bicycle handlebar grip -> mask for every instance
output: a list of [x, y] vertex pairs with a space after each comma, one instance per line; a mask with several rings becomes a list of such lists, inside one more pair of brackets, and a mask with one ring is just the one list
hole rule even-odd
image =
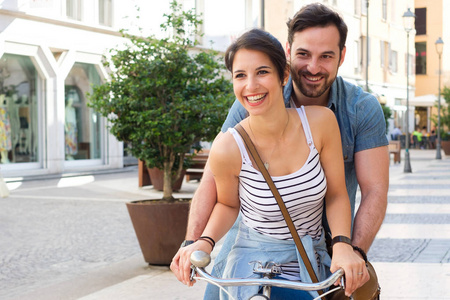
[[209, 265], [210, 261], [211, 263], [211, 259], [210, 255], [202, 251], [196, 251], [192, 253], [190, 257], [190, 262], [195, 266], [200, 268], [204, 268]]

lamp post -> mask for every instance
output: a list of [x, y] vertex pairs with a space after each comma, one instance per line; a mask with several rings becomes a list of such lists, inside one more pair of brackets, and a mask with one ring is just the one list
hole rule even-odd
[[441, 126], [440, 120], [441, 116], [440, 117], [441, 101], [440, 102], [441, 95], [441, 91], [440, 87], [441, 79], [441, 58], [443, 50], [443, 45], [444, 43], [440, 36], [436, 41], [435, 44], [439, 59], [439, 70], [438, 91], [439, 89], [438, 98], [438, 123], [437, 138], [436, 151], [437, 149], [436, 155], [436, 159], [442, 159], [441, 152], [441, 138], [440, 134]]
[[409, 127], [409, 32], [413, 29], [415, 18], [415, 14], [411, 12], [410, 8], [403, 14], [404, 28], [407, 34], [407, 72], [406, 77], [407, 75], [406, 104], [406, 127], [405, 150], [405, 156], [404, 173], [411, 173], [412, 171], [410, 163], [410, 159], [409, 146], [410, 142]]

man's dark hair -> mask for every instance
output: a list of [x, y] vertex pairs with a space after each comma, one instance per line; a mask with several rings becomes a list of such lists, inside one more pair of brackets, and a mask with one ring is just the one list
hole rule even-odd
[[225, 64], [228, 70], [232, 73], [232, 67], [235, 55], [241, 49], [255, 50], [266, 54], [275, 67], [280, 79], [280, 82], [283, 82], [286, 70], [287, 62], [283, 46], [281, 44], [272, 34], [260, 29], [253, 29], [243, 34], [227, 48], [225, 55]]
[[315, 27], [325, 27], [331, 25], [335, 25], [339, 32], [340, 37], [339, 46], [341, 52], [345, 46], [347, 35], [348, 30], [347, 26], [341, 16], [336, 12], [324, 5], [320, 3], [314, 3], [305, 6], [298, 12], [294, 16], [293, 18], [288, 20], [287, 24], [288, 28], [288, 41], [290, 46], [292, 46], [293, 39], [296, 32], [300, 32], [308, 28]]

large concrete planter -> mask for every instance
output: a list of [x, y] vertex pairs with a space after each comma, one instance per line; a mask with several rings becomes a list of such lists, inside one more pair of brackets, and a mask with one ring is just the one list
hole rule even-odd
[[441, 147], [445, 154], [445, 155], [450, 156], [450, 141], [441, 141]]
[[170, 265], [172, 259], [178, 250], [181, 243], [184, 239], [186, 231], [190, 201], [180, 201], [170, 202], [158, 200], [146, 200], [130, 202], [126, 204], [140, 247], [146, 262], [153, 265]]

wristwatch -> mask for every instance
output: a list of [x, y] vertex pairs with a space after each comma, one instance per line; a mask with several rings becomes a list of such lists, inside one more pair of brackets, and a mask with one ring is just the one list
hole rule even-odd
[[346, 243], [347, 244], [352, 245], [351, 243], [351, 239], [345, 236], [337, 236], [332, 239], [331, 246], [334, 246], [334, 244], [342, 242], [342, 243]]
[[187, 246], [194, 243], [194, 241], [192, 240], [184, 240], [180, 246], [180, 248]]

